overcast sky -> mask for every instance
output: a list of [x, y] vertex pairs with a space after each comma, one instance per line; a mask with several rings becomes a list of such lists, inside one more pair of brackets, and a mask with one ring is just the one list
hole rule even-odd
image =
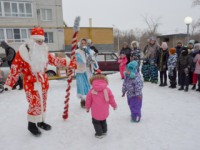
[[138, 28], [142, 29], [147, 28], [146, 24], [142, 20], [141, 15], [147, 14], [158, 17], [159, 16], [163, 16], [162, 21], [162, 26], [160, 26], [159, 31], [164, 34], [167, 33], [171, 33], [178, 28], [180, 32], [185, 33], [187, 28], [184, 22], [184, 18], [188, 16], [192, 17], [196, 21], [200, 16], [200, 6], [194, 7], [196, 8], [191, 8], [192, 0], [63, 0], [63, 7], [64, 19], [67, 25], [71, 27], [73, 24], [75, 17], [79, 15], [81, 16], [81, 22], [80, 27], [89, 27], [89, 18], [92, 18], [92, 27], [112, 27], [113, 24], [121, 30], [126, 30]]

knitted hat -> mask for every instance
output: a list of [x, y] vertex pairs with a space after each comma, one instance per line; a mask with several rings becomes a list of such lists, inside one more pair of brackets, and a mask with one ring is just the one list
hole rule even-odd
[[169, 50], [170, 54], [175, 54], [176, 53], [176, 49], [174, 48], [172, 48]]
[[194, 48], [199, 47], [200, 49], [200, 43], [196, 43], [194, 46]]
[[190, 40], [188, 43], [188, 45], [191, 44], [194, 46], [194, 42], [196, 42], [194, 40]]
[[167, 48], [168, 48], [168, 46], [166, 42], [162, 42], [162, 47], [161, 45], [162, 49]]
[[121, 56], [121, 54], [125, 54], [124, 50], [123, 52], [122, 50], [120, 53]]
[[129, 43], [125, 42], [122, 44], [128, 46], [128, 44]]
[[[130, 77], [130, 78], [134, 78], [135, 76], [136, 66], [137, 68], [138, 63], [135, 61], [131, 62], [126, 66], [127, 67], [125, 68], [131, 72]], [[127, 72], [125, 70], [124, 75], [127, 76]]]
[[151, 61], [151, 65], [155, 65], [155, 59], [152, 59]]
[[145, 58], [143, 60], [143, 64], [145, 60], [147, 62], [144, 64], [148, 63], [148, 60], [149, 59]]
[[153, 41], [155, 42], [156, 41], [154, 37], [151, 37], [150, 40], [150, 42]]
[[88, 38], [87, 43], [91, 43], [90, 44], [93, 42], [91, 41], [93, 40], [89, 39]]
[[180, 40], [176, 43], [179, 44], [183, 45], [183, 42]]

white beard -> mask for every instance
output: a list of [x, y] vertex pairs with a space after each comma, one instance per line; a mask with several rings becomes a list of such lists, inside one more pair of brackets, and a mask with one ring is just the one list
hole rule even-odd
[[41, 74], [45, 73], [45, 68], [47, 67], [48, 59], [48, 53], [47, 51], [49, 50], [46, 50], [46, 46], [43, 44], [44, 45], [39, 45], [35, 42], [31, 44], [33, 44], [33, 45], [32, 49], [30, 53], [30, 58], [31, 62], [30, 67], [31, 65], [32, 74], [35, 75], [38, 73], [43, 73]]

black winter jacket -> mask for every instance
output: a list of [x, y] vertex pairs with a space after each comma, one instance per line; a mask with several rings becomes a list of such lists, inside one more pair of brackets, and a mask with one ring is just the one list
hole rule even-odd
[[4, 57], [2, 58], [3, 62], [7, 61], [9, 66], [11, 67], [13, 61], [15, 57], [16, 53], [14, 49], [12, 47], [8, 46], [6, 42], [2, 41], [1, 43], [1, 47], [5, 48], [6, 57]]
[[167, 69], [167, 63], [169, 56], [169, 50], [168, 49], [164, 51], [163, 50], [161, 47], [158, 51], [157, 49], [156, 59], [156, 61], [155, 59], [158, 69], [158, 71], [166, 71]]
[[127, 46], [128, 47], [124, 49], [123, 47], [121, 51], [124, 51], [128, 61], [127, 64], [130, 62], [131, 53], [131, 49]]

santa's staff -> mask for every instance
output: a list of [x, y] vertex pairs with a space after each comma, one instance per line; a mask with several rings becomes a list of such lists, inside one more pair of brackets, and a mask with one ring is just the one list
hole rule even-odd
[[68, 74], [68, 78], [67, 83], [68, 81], [68, 86], [66, 92], [67, 94], [65, 98], [66, 98], [66, 101], [64, 102], [65, 104], [63, 118], [64, 120], [68, 118], [68, 112], [70, 96], [70, 91], [71, 87], [70, 85], [72, 81], [72, 76], [74, 67], [76, 69], [77, 69], [77, 65], [76, 58], [74, 55], [75, 55], [75, 50], [77, 46], [77, 36], [80, 28], [79, 27], [80, 17], [78, 17], [80, 16], [76, 17], [74, 25], [74, 32], [72, 44], [71, 53], [71, 60], [72, 60], [69, 66]]

